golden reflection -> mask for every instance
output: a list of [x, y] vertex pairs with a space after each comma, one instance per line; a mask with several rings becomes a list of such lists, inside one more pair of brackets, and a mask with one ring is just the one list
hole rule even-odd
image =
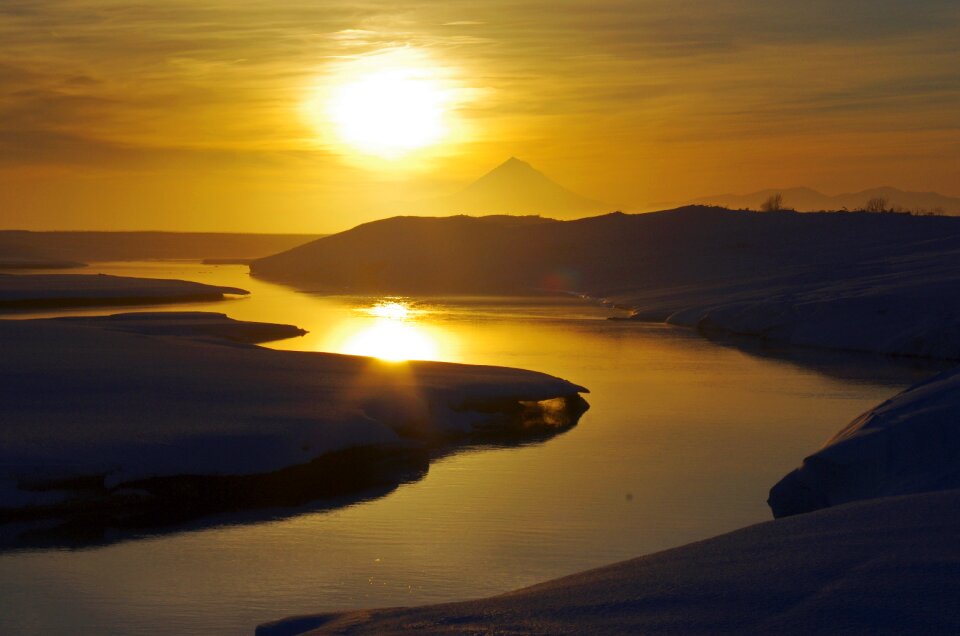
[[435, 326], [427, 324], [422, 319], [426, 312], [413, 308], [410, 303], [393, 299], [386, 299], [358, 311], [361, 317], [346, 324], [334, 335], [331, 350], [347, 354], [368, 356], [391, 362], [411, 360], [451, 360], [450, 337]]
[[382, 302], [373, 306], [368, 312], [373, 316], [395, 320], [405, 320], [410, 314], [410, 309], [407, 305], [396, 302]]
[[412, 325], [385, 319], [366, 329], [359, 331], [346, 341], [341, 348], [343, 353], [376, 357], [388, 361], [400, 361], [418, 359], [435, 359], [438, 354], [436, 343], [424, 332]]

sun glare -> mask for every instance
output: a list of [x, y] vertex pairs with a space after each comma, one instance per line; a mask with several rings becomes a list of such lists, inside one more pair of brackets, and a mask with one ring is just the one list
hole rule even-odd
[[383, 360], [395, 362], [422, 359], [436, 359], [438, 355], [436, 342], [424, 331], [416, 326], [399, 321], [388, 319], [381, 319], [375, 324], [352, 335], [341, 348], [342, 353], [375, 357]]
[[444, 135], [443, 116], [443, 92], [427, 73], [417, 69], [392, 69], [366, 76], [337, 90], [329, 106], [330, 117], [342, 139], [361, 151], [382, 156], [398, 156], [438, 142]]
[[441, 344], [442, 336], [437, 329], [417, 319], [425, 314], [402, 301], [385, 299], [371, 306], [359, 309], [356, 313], [357, 319], [351, 321], [346, 329], [335, 335], [334, 350], [347, 354], [369, 356], [392, 362], [411, 360], [435, 360], [441, 358]]
[[451, 115], [457, 101], [463, 100], [465, 92], [452, 82], [450, 69], [440, 66], [423, 53], [409, 49], [399, 49], [343, 62], [330, 71], [324, 87], [307, 105], [310, 116], [324, 131], [333, 133], [340, 144], [354, 152], [386, 159], [399, 159], [415, 151], [450, 140], [453, 128]]
[[410, 311], [408, 307], [402, 304], [395, 302], [387, 302], [383, 303], [379, 303], [370, 309], [369, 313], [374, 316], [394, 320], [404, 320], [410, 315]]

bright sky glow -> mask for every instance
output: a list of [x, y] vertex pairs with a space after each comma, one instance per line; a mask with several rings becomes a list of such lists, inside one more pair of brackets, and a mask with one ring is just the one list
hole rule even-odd
[[332, 132], [338, 142], [350, 151], [389, 160], [402, 158], [414, 151], [438, 144], [448, 139], [451, 129], [449, 122], [457, 92], [449, 80], [449, 70], [439, 66], [423, 53], [408, 48], [350, 60], [340, 65], [326, 82], [330, 85], [322, 92], [319, 100], [312, 100], [308, 106], [316, 126], [328, 133]]
[[[661, 209], [710, 195], [802, 186], [833, 194], [883, 186], [960, 196], [960, 75], [957, 70], [960, 17], [956, 0], [812, 0], [805, 2], [746, 0], [687, 4], [657, 0], [571, 0], [558, 3], [518, 0], [264, 2], [260, 0], [173, 1], [156, 3], [87, 0], [68, 2], [0, 2], [0, 207], [5, 227], [22, 229], [336, 232], [385, 216], [415, 212], [418, 203], [453, 194], [512, 155], [522, 157], [572, 191], [629, 212]], [[787, 147], [789, 160], [770, 161], [771, 154]]]
[[369, 75], [339, 89], [330, 103], [329, 110], [331, 119], [343, 141], [363, 152], [389, 158], [401, 156], [413, 150], [437, 143], [444, 135], [443, 117], [444, 111], [442, 90], [428, 75], [416, 69], [395, 69]]

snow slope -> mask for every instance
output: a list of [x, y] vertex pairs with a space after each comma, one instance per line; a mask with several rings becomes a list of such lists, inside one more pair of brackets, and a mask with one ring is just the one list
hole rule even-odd
[[797, 514], [858, 500], [928, 491], [960, 488], [960, 367], [940, 374], [909, 389], [858, 417], [771, 489], [769, 503], [776, 517]]
[[[85, 510], [129, 504], [184, 506], [214, 478], [217, 490], [206, 492], [218, 501], [240, 495], [258, 496], [263, 484], [228, 479], [246, 475], [265, 475], [316, 462], [324, 483], [312, 484], [319, 492], [336, 492], [341, 476], [345, 484], [357, 483], [352, 473], [366, 469], [354, 454], [338, 474], [322, 461], [352, 449], [375, 449], [379, 458], [485, 432], [522, 438], [555, 432], [573, 424], [580, 413], [554, 421], [532, 403], [562, 397], [565, 404], [548, 403], [551, 408], [579, 404], [582, 387], [544, 374], [508, 368], [424, 362], [392, 364], [366, 358], [331, 354], [279, 351], [219, 340], [176, 337], [172, 319], [160, 335], [152, 318], [128, 321], [120, 331], [111, 324], [124, 318], [83, 320], [0, 320], [0, 516], [16, 516], [26, 508], [59, 510], [82, 505]], [[315, 475], [299, 475], [295, 481], [298, 488]], [[195, 319], [183, 326], [195, 334]]]
[[61, 307], [87, 305], [123, 305], [222, 299], [226, 294], [245, 295], [250, 292], [239, 288], [215, 286], [180, 280], [125, 277], [102, 275], [47, 274], [41, 275], [20, 275], [0, 274], [0, 309], [13, 309], [37, 307]]
[[424, 607], [369, 610], [290, 618], [259, 627], [257, 636], [287, 636], [295, 634], [476, 633], [519, 634], [815, 634], [954, 634], [960, 632], [960, 606], [955, 585], [960, 578], [960, 491], [950, 491], [868, 501], [764, 523], [690, 545], [569, 576], [496, 597]]

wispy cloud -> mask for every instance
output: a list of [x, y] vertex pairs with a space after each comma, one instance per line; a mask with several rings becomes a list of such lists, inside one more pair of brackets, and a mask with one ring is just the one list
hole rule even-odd
[[[960, 5], [954, 0], [810, 0], [800, 3], [789, 0], [532, 0], [365, 1], [169, 0], [162, 2], [106, 0], [7, 0], [0, 5], [0, 170], [24, 165], [68, 165], [115, 169], [139, 162], [181, 170], [213, 167], [227, 156], [247, 155], [244, 165], [272, 164], [280, 156], [301, 167], [305, 155], [330, 174], [342, 169], [299, 111], [312, 85], [338, 62], [404, 46], [423, 51], [445, 65], [482, 98], [461, 106], [478, 134], [448, 168], [455, 177], [474, 171], [498, 152], [553, 153], [562, 172], [564, 157], [613, 157], [616, 165], [582, 177], [597, 198], [615, 198], [597, 190], [630, 173], [624, 165], [628, 148], [655, 166], [651, 153], [676, 157], [669, 166], [699, 165], [704, 179], [730, 179], [721, 157], [734, 151], [758, 167], [755, 140], [775, 141], [802, 131], [810, 144], [825, 147], [845, 134], [858, 133], [860, 142], [918, 131], [939, 132], [944, 141], [926, 159], [915, 172], [950, 176], [927, 168], [935, 161], [955, 165], [960, 121]], [[901, 165], [886, 142], [877, 144], [889, 170]], [[673, 187], [661, 180], [631, 185], [636, 189]], [[682, 156], [699, 139], [700, 156]], [[719, 187], [704, 182], [703, 190], [736, 189]], [[670, 198], [665, 191], [648, 197]]]

